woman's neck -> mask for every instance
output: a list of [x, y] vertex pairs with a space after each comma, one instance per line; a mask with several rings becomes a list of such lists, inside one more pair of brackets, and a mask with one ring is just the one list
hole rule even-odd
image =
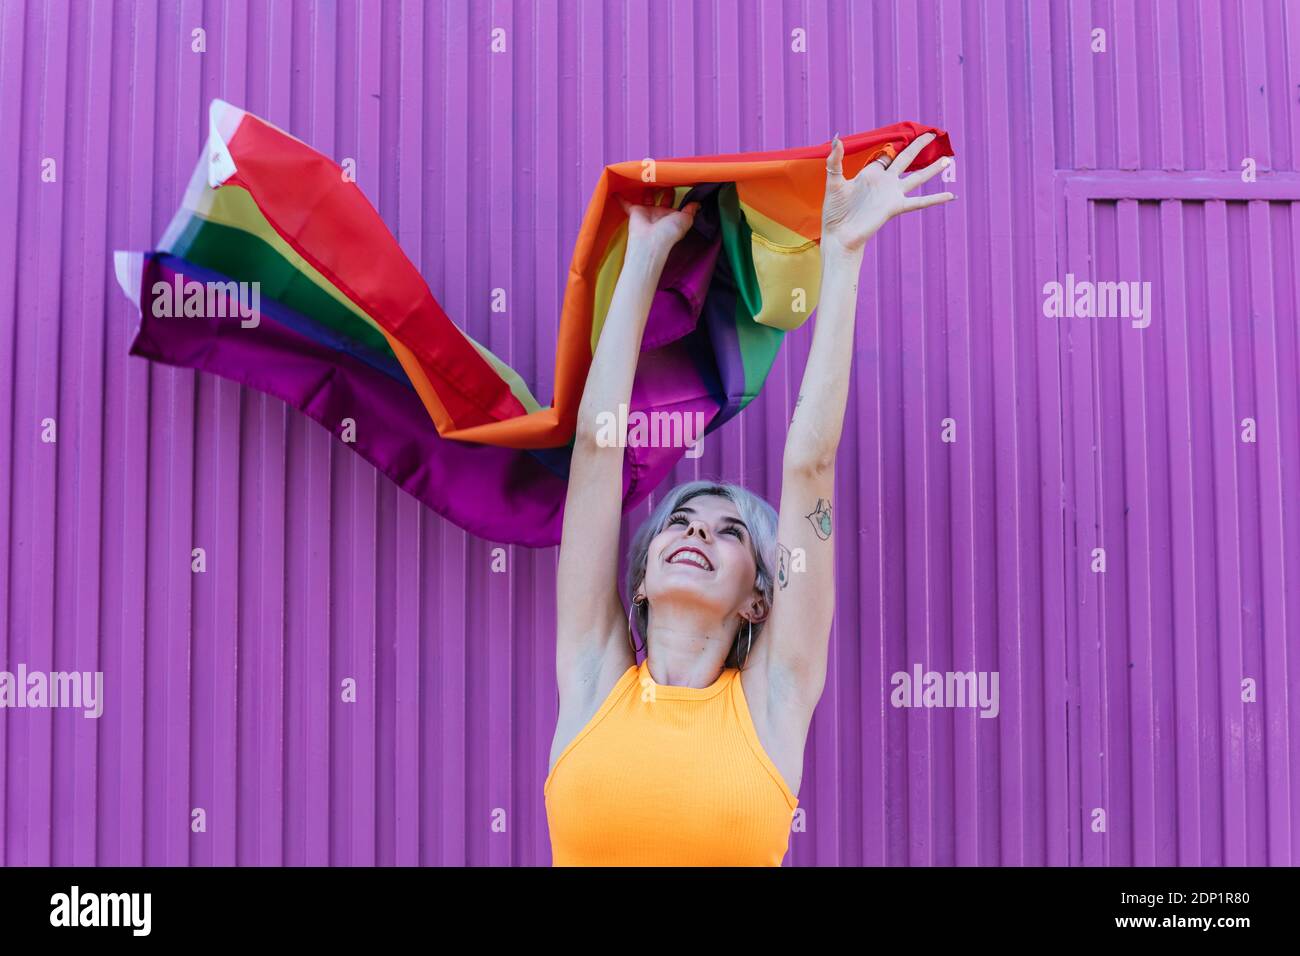
[[714, 684], [723, 673], [732, 641], [728, 638], [724, 644], [720, 636], [693, 634], [689, 635], [666, 628], [652, 627], [647, 643], [650, 649], [647, 655], [647, 665], [651, 678], [659, 685], [705, 688]]

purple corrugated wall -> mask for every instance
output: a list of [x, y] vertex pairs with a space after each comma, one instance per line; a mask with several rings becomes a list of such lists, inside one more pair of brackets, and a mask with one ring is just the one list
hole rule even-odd
[[[810, 732], [790, 864], [1295, 864], [1300, 861], [1300, 352], [1300, 3], [1235, 2], [780, 2], [182, 2], [1, 0], [0, 18], [0, 670], [103, 670], [107, 709], [98, 721], [61, 710], [0, 710], [0, 864], [548, 864], [542, 789], [554, 724], [554, 551], [507, 547], [507, 571], [492, 571], [493, 549], [415, 503], [303, 415], [225, 381], [127, 356], [133, 310], [112, 279], [112, 249], [150, 249], [170, 218], [205, 139], [208, 101], [221, 96], [357, 167], [358, 179], [450, 315], [551, 400], [556, 325], [571, 245], [600, 167], [629, 158], [789, 148], [907, 118], [948, 128], [957, 154], [956, 203], [890, 224], [867, 250], [851, 393], [837, 473], [837, 605], [828, 683]], [[764, 393], [675, 476], [718, 473], [778, 500], [782, 438], [816, 321], [790, 335]], [[999, 672], [1001, 713], [890, 707], [890, 674], [914, 667]], [[1151, 282], [1151, 321], [1044, 317], [1044, 285], [1067, 278]], [[507, 289], [508, 314], [490, 311], [492, 289]], [[193, 547], [205, 548], [207, 571], [191, 572]]]

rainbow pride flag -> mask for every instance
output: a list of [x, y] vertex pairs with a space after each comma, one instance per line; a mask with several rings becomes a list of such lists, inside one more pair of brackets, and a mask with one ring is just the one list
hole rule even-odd
[[[558, 544], [577, 413], [586, 377], [624, 258], [628, 220], [615, 196], [638, 202], [702, 203], [691, 231], [674, 247], [652, 300], [627, 419], [702, 421], [707, 435], [740, 412], [760, 392], [786, 332], [801, 325], [816, 306], [820, 277], [820, 219], [829, 144], [780, 151], [618, 163], [605, 167], [591, 196], [573, 252], [560, 319], [552, 403], [543, 406], [520, 375], [451, 321], [370, 203], [336, 163], [272, 124], [221, 100], [212, 101], [208, 141], [178, 210], [154, 251], [114, 253], [116, 279], [141, 312], [131, 354], [226, 377], [280, 398], [321, 424], [408, 492], [451, 521], [487, 540], [541, 547]], [[952, 153], [946, 132], [908, 122], [845, 137], [844, 171], [849, 177], [882, 153], [892, 157], [924, 131], [937, 133], [912, 168]], [[644, 500], [688, 449], [681, 443], [630, 442], [624, 453], [623, 510]]]

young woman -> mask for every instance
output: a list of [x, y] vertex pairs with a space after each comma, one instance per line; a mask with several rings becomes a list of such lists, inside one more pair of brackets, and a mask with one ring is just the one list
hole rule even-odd
[[825, 683], [834, 600], [834, 465], [847, 399], [858, 283], [865, 242], [894, 215], [952, 200], [952, 193], [910, 198], [906, 195], [946, 167], [947, 157], [906, 178], [901, 175], [934, 135], [916, 138], [892, 163], [882, 156], [849, 181], [842, 174], [843, 145], [836, 136], [828, 160], [820, 246], [823, 270], [816, 324], [803, 383], [785, 443], [779, 517], [768, 503], [736, 485], [691, 481], [670, 491], [633, 538], [627, 584], [647, 657], [638, 665], [629, 611], [624, 612], [617, 588], [623, 449], [596, 443], [597, 415], [628, 402], [650, 303], [671, 247], [688, 232], [699, 204], [672, 208], [630, 205], [627, 253], [592, 363], [579, 410], [557, 572], [557, 677], [560, 705], [545, 791], [554, 865], [779, 865], [786, 852], [801, 779], [807, 730]]

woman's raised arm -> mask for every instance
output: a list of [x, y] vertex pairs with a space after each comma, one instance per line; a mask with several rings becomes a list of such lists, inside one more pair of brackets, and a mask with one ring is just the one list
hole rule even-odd
[[834, 467], [847, 401], [859, 278], [866, 241], [890, 219], [903, 212], [945, 202], [955, 197], [949, 192], [909, 199], [906, 194], [935, 175], [949, 163], [945, 157], [907, 178], [901, 175], [934, 135], [920, 135], [890, 164], [871, 162], [850, 181], [842, 173], [843, 143], [836, 137], [828, 159], [821, 242], [823, 274], [813, 339], [785, 448], [778, 525], [778, 559], [773, 601], [756, 662], [766, 669], [770, 706], [784, 704], [812, 712], [824, 686], [834, 602]]
[[627, 252], [600, 334], [579, 407], [567, 489], [557, 572], [557, 679], [562, 704], [580, 705], [602, 685], [601, 672], [625, 670], [632, 662], [631, 648], [627, 644], [625, 619], [617, 588], [618, 551], [622, 511], [622, 476], [624, 449], [620, 443], [601, 445], [597, 439], [601, 412], [617, 415], [619, 404], [629, 402], [643, 334], [655, 290], [672, 246], [688, 232], [699, 204], [692, 202], [681, 210], [660, 206], [631, 205], [619, 197], [629, 216]]

